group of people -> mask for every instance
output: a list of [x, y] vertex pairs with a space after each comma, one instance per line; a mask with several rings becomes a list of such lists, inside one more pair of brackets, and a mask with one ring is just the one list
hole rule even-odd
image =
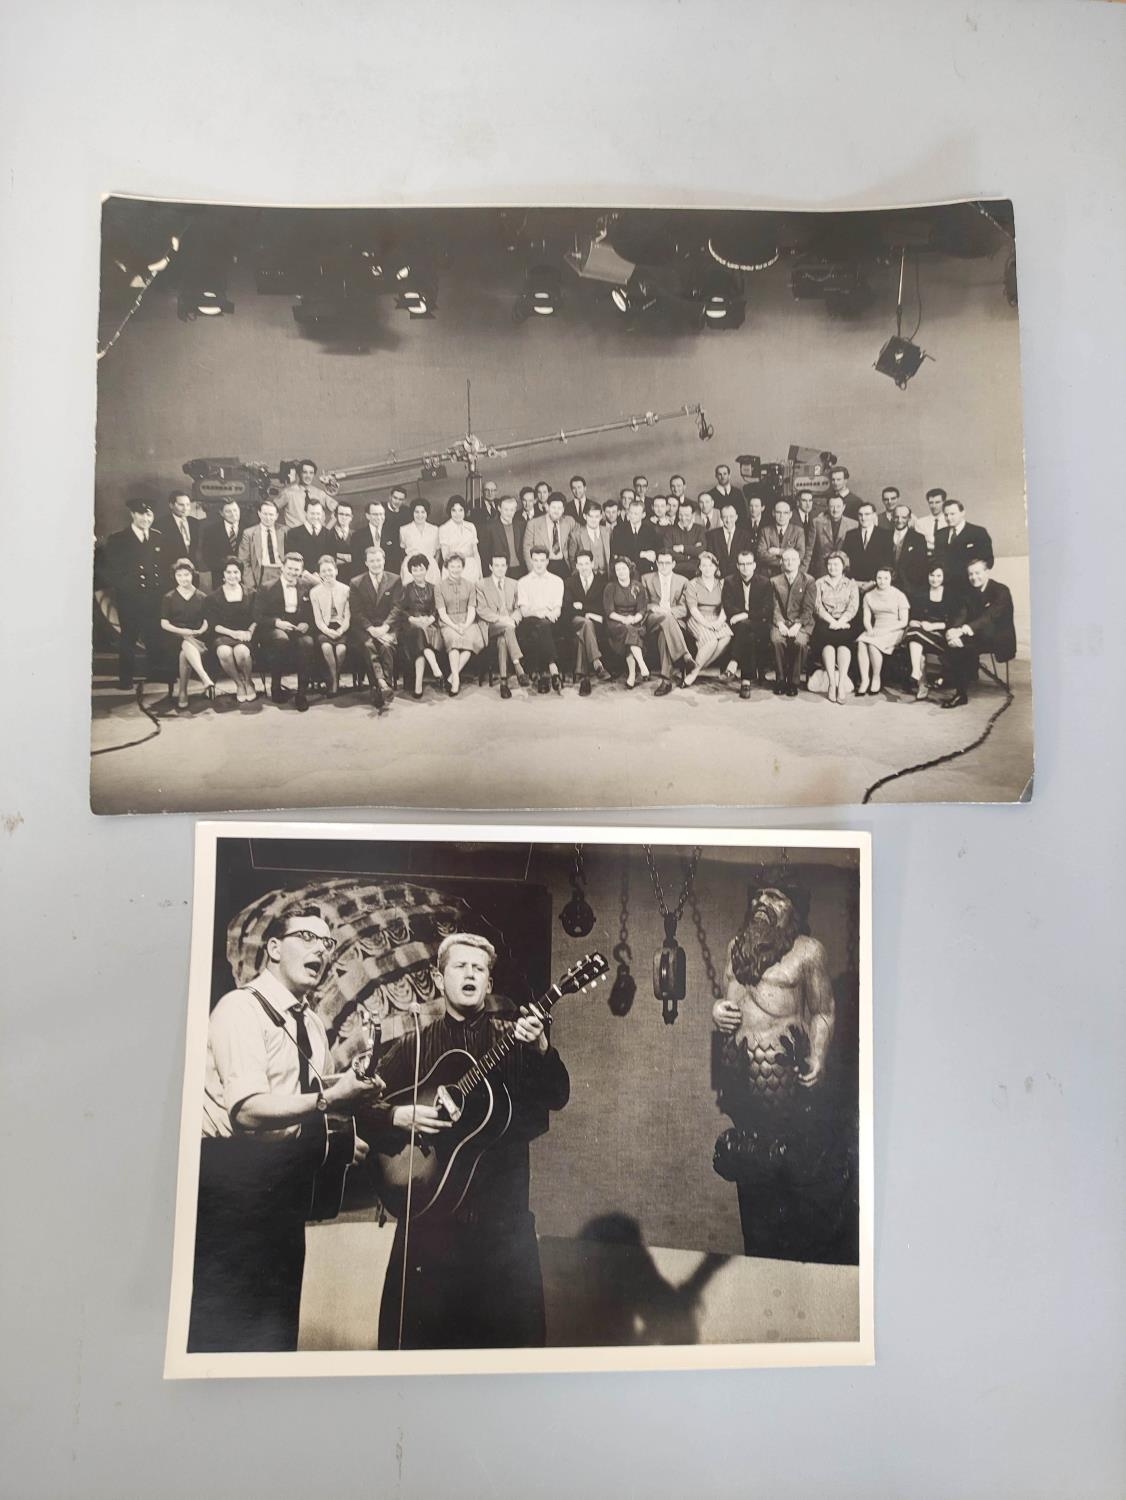
[[545, 694], [563, 692], [563, 667], [573, 669], [580, 696], [590, 696], [593, 682], [623, 673], [629, 690], [654, 677], [657, 696], [692, 685], [709, 666], [738, 681], [742, 698], [769, 680], [778, 695], [797, 696], [809, 673], [822, 668], [828, 702], [882, 692], [886, 660], [905, 646], [904, 687], [924, 700], [936, 674], [955, 689], [943, 707], [964, 705], [982, 654], [1008, 661], [1016, 651], [1011, 593], [990, 575], [994, 560], [990, 534], [967, 519], [964, 505], [938, 487], [926, 491], [926, 513], [916, 515], [895, 486], [884, 486], [879, 507], [853, 493], [845, 465], [832, 469], [828, 495], [763, 496], [753, 459], [737, 459], [745, 484], [734, 483], [729, 464], [717, 464], [714, 484], [692, 499], [682, 475], [671, 475], [667, 494], [651, 494], [643, 474], [604, 502], [590, 495], [583, 475], [572, 476], [567, 496], [543, 481], [506, 496], [489, 480], [471, 505], [454, 495], [437, 525], [429, 502], [396, 488], [362, 510], [318, 483], [315, 463], [304, 461], [277, 495], [261, 501], [251, 524], [233, 499], [209, 522], [195, 519], [187, 493], [170, 496], [168, 521], [158, 530], [148, 501], [129, 500], [130, 524], [104, 542], [101, 571], [118, 607], [120, 686], [133, 685], [136, 642], [143, 639], [151, 677], [159, 660], [183, 710], [193, 678], [215, 699], [208, 647], [240, 704], [255, 701], [255, 665], [269, 676], [271, 699], [286, 702], [285, 674], [296, 674], [295, 707], [304, 711], [314, 681], [336, 696], [346, 664], [369, 681], [376, 708], [390, 704], [399, 672], [420, 699], [427, 679], [456, 697], [468, 663], [488, 647], [495, 648], [501, 698], [512, 698], [511, 679]]

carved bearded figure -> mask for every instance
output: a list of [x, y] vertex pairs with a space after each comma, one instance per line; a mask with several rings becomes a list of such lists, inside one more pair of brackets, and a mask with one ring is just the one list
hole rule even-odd
[[831, 1115], [818, 1107], [834, 1025], [834, 999], [823, 944], [806, 933], [798, 896], [765, 881], [752, 893], [747, 924], [729, 943], [723, 995], [713, 1008], [715, 1081], [719, 1106], [734, 1123], [717, 1141], [713, 1166], [719, 1175], [736, 1183], [746, 1253], [785, 1259], [822, 1259], [826, 1224], [825, 1204], [840, 1199], [842, 1159]]

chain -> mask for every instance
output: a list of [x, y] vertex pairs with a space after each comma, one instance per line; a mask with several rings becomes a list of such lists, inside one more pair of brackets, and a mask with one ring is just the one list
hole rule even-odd
[[690, 898], [690, 909], [695, 932], [701, 951], [713, 999], [721, 999], [723, 993], [717, 974], [713, 957], [707, 939], [698, 900], [694, 890]]
[[628, 939], [629, 889], [629, 872], [628, 861], [623, 859], [620, 892], [619, 943], [613, 950], [612, 955], [619, 963], [628, 964], [632, 959], [632, 952]]
[[693, 881], [702, 851], [702, 846], [695, 846], [690, 859], [684, 859], [685, 871], [685, 882], [673, 914], [669, 912], [659, 873], [656, 867], [652, 846], [647, 845], [643, 847], [660, 915], [664, 918], [673, 915], [678, 923], [692, 889]]
[[585, 897], [585, 863], [584, 850], [582, 845], [576, 843], [575, 848], [573, 869], [571, 879], [572, 892], [577, 897]]

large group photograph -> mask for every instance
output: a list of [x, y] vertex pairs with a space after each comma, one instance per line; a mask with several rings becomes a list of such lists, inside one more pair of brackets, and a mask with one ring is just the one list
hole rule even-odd
[[870, 801], [1014, 801], [1030, 796], [1034, 765], [1014, 214], [1005, 200], [835, 213], [623, 208], [304, 209], [170, 203], [112, 197], [103, 202], [93, 612], [91, 807], [102, 813], [361, 806], [458, 809], [848, 804]]
[[165, 1373], [173, 1378], [870, 1363], [873, 1358], [870, 849], [864, 834], [463, 828], [452, 841], [425, 827], [231, 823], [198, 825], [173, 1273]]

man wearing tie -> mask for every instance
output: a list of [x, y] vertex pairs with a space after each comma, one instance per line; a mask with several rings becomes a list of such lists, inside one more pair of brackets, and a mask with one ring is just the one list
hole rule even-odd
[[306, 507], [304, 524], [286, 532], [286, 553], [298, 552], [304, 560], [304, 583], [313, 588], [319, 580], [318, 570], [320, 557], [326, 552], [333, 550], [324, 527], [324, 510], [321, 500], [311, 498]]
[[746, 548], [738, 553], [736, 574], [725, 581], [722, 593], [722, 608], [732, 630], [732, 659], [727, 668], [729, 676], [737, 672], [740, 678], [740, 697], [746, 699], [750, 698], [752, 681], [765, 681], [774, 597], [769, 581], [757, 573], [754, 552]]
[[726, 464], [718, 464], [714, 471], [716, 481], [710, 490], [716, 512], [722, 515], [723, 507], [729, 503], [735, 507], [737, 520], [742, 523], [746, 516], [746, 503], [741, 489], [732, 486], [730, 466]]
[[647, 610], [643, 626], [646, 637], [656, 637], [659, 655], [660, 677], [653, 696], [665, 696], [671, 692], [674, 673], [683, 673], [685, 663], [691, 661], [691, 653], [683, 632], [684, 625], [687, 620], [687, 607], [684, 596], [687, 585], [686, 579], [675, 572], [673, 553], [663, 546], [657, 552], [655, 573], [646, 574], [642, 581], [646, 596]]
[[729, 500], [724, 505], [720, 514], [721, 522], [719, 527], [707, 533], [706, 547], [716, 555], [721, 578], [728, 578], [736, 572], [738, 552], [748, 545], [748, 536], [738, 524], [735, 502]]
[[773, 599], [773, 623], [770, 636], [774, 649], [776, 669], [775, 693], [787, 696], [798, 696], [807, 647], [814, 627], [816, 591], [814, 581], [801, 570], [801, 557], [797, 548], [789, 547], [783, 549], [780, 574], [772, 580]]
[[272, 500], [263, 500], [258, 507], [258, 525], [247, 528], [243, 533], [238, 554], [247, 584], [257, 591], [275, 582], [280, 575], [284, 549], [277, 528], [278, 508]]
[[[524, 573], [523, 546], [527, 525], [526, 517], [518, 512], [516, 498], [505, 494], [498, 502], [497, 514], [482, 524], [479, 536], [479, 549], [483, 565], [487, 567], [488, 559], [495, 554], [503, 555], [506, 560], [506, 576], [513, 584]], [[534, 492], [527, 490], [526, 495], [533, 496]]]
[[[881, 497], [884, 509], [883, 514], [878, 517], [878, 525], [882, 528], [888, 530], [894, 530], [894, 513], [900, 498], [900, 492], [896, 486], [885, 486], [881, 493]], [[910, 516], [910, 507], [908, 511]]]
[[384, 553], [388, 572], [398, 573], [403, 561], [402, 551], [397, 542], [396, 525], [387, 523], [385, 505], [377, 498], [367, 505], [364, 524], [353, 533], [352, 544], [352, 562], [355, 576], [359, 576], [365, 566], [365, 559], [368, 548], [374, 546], [379, 547]]
[[745, 524], [745, 529], [750, 545], [756, 553], [761, 536], [762, 529], [766, 522], [765, 508], [763, 498], [757, 493], [752, 493], [747, 499], [747, 520]]
[[935, 561], [944, 566], [946, 585], [957, 598], [966, 597], [969, 587], [967, 573], [970, 562], [982, 560], [988, 569], [995, 563], [991, 538], [985, 528], [966, 522], [965, 507], [957, 499], [947, 499], [943, 512], [947, 528], [936, 533]]
[[591, 672], [602, 678], [609, 676], [602, 662], [603, 638], [600, 632], [605, 623], [602, 611], [606, 577], [596, 574], [592, 556], [584, 551], [579, 551], [575, 559], [575, 570], [565, 585], [561, 622], [562, 628], [573, 634], [576, 642], [576, 672], [579, 677], [579, 696], [589, 696], [591, 692]]
[[639, 576], [654, 569], [660, 534], [644, 516], [644, 504], [630, 491], [626, 491], [630, 497], [626, 519], [615, 526], [611, 539], [611, 562], [618, 557], [625, 557], [632, 560]]
[[796, 549], [803, 571], [808, 563], [805, 533], [801, 527], [793, 523], [791, 506], [787, 500], [780, 500], [774, 505], [773, 524], [761, 527], [756, 555], [763, 572], [775, 578], [782, 572], [782, 557], [786, 549]]
[[585, 551], [591, 555], [594, 572], [605, 582], [609, 575], [610, 551], [610, 536], [602, 524], [603, 515], [602, 506], [598, 501], [591, 499], [586, 502], [582, 526], [571, 533], [568, 549], [568, 560], [573, 571], [576, 558], [580, 552]]
[[801, 528], [806, 542], [805, 558], [807, 569], [810, 565], [815, 544], [814, 523], [814, 496], [812, 491], [804, 490], [797, 495], [797, 506], [793, 523]]
[[667, 531], [662, 540], [662, 545], [668, 547], [673, 554], [675, 571], [687, 580], [697, 575], [699, 554], [705, 548], [706, 534], [702, 526], [697, 524], [695, 508], [690, 498], [685, 497], [680, 504], [674, 524]]
[[827, 512], [815, 518], [813, 524], [813, 555], [809, 571], [815, 580], [826, 575], [825, 561], [831, 552], [844, 550], [844, 539], [857, 528], [857, 523], [845, 516], [845, 500], [838, 494], [829, 497]]
[[587, 501], [585, 476], [573, 475], [569, 483], [570, 493], [570, 500], [565, 503], [565, 514], [572, 518], [578, 527], [582, 525]]
[[549, 500], [546, 515], [536, 517], [526, 529], [523, 546], [525, 566], [530, 572], [532, 548], [538, 546], [545, 547], [548, 559], [548, 571], [563, 581], [568, 576], [567, 549], [572, 532], [576, 529], [576, 523], [570, 516], [564, 514], [564, 502], [562, 496], [555, 494]]
[[209, 573], [212, 588], [218, 588], [221, 584], [224, 565], [227, 557], [238, 557], [242, 531], [241, 511], [237, 499], [229, 498], [224, 502], [220, 514], [203, 526], [200, 539], [200, 557], [203, 569]]
[[925, 540], [928, 553], [933, 555], [936, 549], [937, 533], [947, 527], [942, 511], [948, 497], [944, 488], [938, 487], [926, 490], [925, 499], [929, 513], [916, 519], [915, 528]]
[[[518, 684], [528, 686], [528, 679], [523, 670], [523, 653], [516, 634], [520, 613], [517, 603], [517, 583], [508, 574], [508, 559], [504, 551], [493, 553], [488, 563], [489, 572], [475, 585], [474, 606], [478, 619], [486, 625], [488, 641], [496, 643], [500, 681], [500, 698], [511, 699], [509, 682], [510, 668], [515, 670]], [[516, 505], [513, 497], [503, 497], [501, 507]]]
[[339, 575], [342, 581], [350, 583], [355, 571], [353, 560], [353, 540], [351, 534], [353, 514], [350, 501], [342, 499], [337, 502], [332, 522], [324, 531], [325, 551], [330, 553], [336, 561]]
[[271, 700], [280, 705], [289, 695], [282, 685], [282, 674], [286, 664], [285, 658], [291, 652], [296, 656], [297, 686], [293, 704], [300, 713], [308, 709], [307, 688], [312, 669], [314, 650], [314, 621], [307, 588], [301, 579], [305, 559], [296, 551], [285, 554], [280, 578], [259, 591], [255, 599], [256, 640], [261, 646], [271, 677]]
[[911, 599], [922, 589], [927, 577], [928, 561], [926, 545], [922, 536], [911, 527], [912, 514], [908, 505], [901, 503], [894, 506], [891, 535], [893, 550], [893, 583]]
[[943, 704], [942, 708], [954, 708], [968, 703], [967, 689], [977, 675], [978, 657], [983, 654], [992, 654], [1000, 661], [1009, 661], [1017, 654], [1012, 594], [1006, 586], [990, 578], [988, 565], [982, 556], [969, 563], [965, 598], [945, 636], [952, 673], [957, 689], [953, 698]]
[[865, 501], [859, 505], [858, 528], [845, 536], [842, 549], [848, 559], [851, 577], [857, 582], [862, 595], [874, 587], [876, 574], [880, 567], [894, 570], [892, 540], [889, 532], [877, 526], [875, 505]]
[[397, 573], [386, 570], [386, 557], [382, 548], [372, 545], [366, 549], [364, 571], [350, 584], [350, 633], [353, 643], [366, 657], [372, 682], [372, 704], [380, 711], [393, 700], [394, 658], [400, 612], [401, 585]]
[[190, 516], [192, 502], [191, 496], [184, 492], [174, 492], [169, 497], [170, 518], [164, 534], [180, 550], [178, 555], [186, 557], [198, 568], [200, 564], [199, 551], [201, 524]]
[[303, 459], [299, 465], [297, 482], [284, 488], [279, 497], [284, 510], [283, 525], [286, 529], [294, 529], [304, 524], [307, 506], [311, 500], [316, 499], [322, 504], [322, 519], [330, 498], [328, 492], [316, 482], [316, 464], [310, 459]]

